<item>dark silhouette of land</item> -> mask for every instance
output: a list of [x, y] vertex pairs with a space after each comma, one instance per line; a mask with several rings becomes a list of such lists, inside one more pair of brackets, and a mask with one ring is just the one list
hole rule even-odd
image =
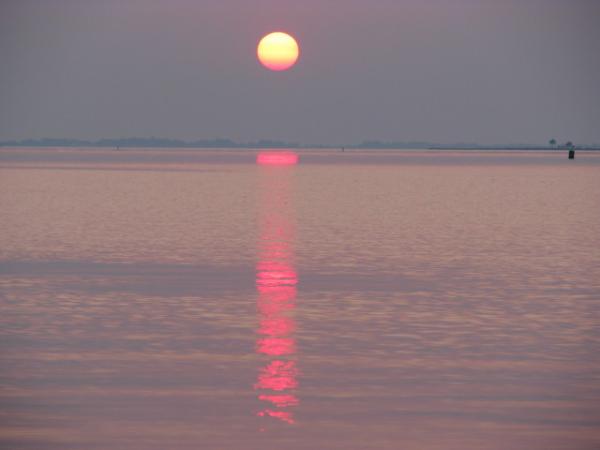
[[98, 140], [86, 140], [62, 138], [52, 138], [0, 141], [0, 147], [93, 147], [123, 149], [128, 148], [243, 148], [252, 149], [256, 148], [265, 149], [285, 148], [350, 149], [417, 149], [442, 150], [564, 150], [576, 148], [580, 150], [600, 150], [600, 144], [574, 145], [570, 140], [563, 144], [557, 144], [554, 138], [546, 145], [514, 144], [482, 145], [470, 142], [462, 142], [450, 144], [439, 144], [423, 141], [392, 141], [366, 140], [358, 144], [350, 145], [346, 144], [334, 145], [311, 144], [307, 145], [284, 141], [267, 139], [249, 142], [237, 142], [226, 138], [222, 138], [188, 141], [176, 139], [149, 137], [151, 138], [133, 137], [131, 138], [106, 138]]
[[94, 141], [88, 140], [47, 138], [43, 139], [28, 139], [17, 141], [8, 141], [0, 142], [0, 146], [50, 147], [84, 147], [155, 148], [272, 148], [289, 147], [296, 148], [300, 146], [297, 144], [273, 140], [260, 140], [255, 142], [243, 143], [235, 142], [229, 139], [224, 139], [220, 138], [209, 140], [186, 141], [177, 139], [161, 138], [152, 137], [148, 138], [135, 137], [131, 138], [108, 139], [106, 138]]

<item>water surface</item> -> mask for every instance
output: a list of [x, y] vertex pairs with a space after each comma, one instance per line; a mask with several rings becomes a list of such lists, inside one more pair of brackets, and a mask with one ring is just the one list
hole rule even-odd
[[1, 149], [0, 154], [0, 308], [0, 447], [14, 449], [318, 449], [595, 449], [600, 442], [600, 154], [580, 151], [572, 162], [561, 152], [431, 152], [301, 151], [258, 158], [254, 151], [51, 149]]

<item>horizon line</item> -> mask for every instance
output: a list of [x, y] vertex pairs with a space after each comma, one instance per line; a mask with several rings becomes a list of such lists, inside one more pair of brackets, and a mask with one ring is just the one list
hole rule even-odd
[[273, 139], [260, 139], [256, 141], [239, 142], [228, 138], [186, 140], [170, 138], [162, 138], [154, 137], [103, 138], [95, 140], [68, 138], [48, 138], [12, 140], [0, 141], [0, 147], [88, 147], [161, 148], [245, 148], [249, 149], [272, 148], [287, 148], [306, 149], [310, 148], [321, 149], [428, 149], [519, 149], [567, 149], [572, 146], [580, 149], [591, 148], [600, 148], [600, 144], [594, 143], [575, 144], [570, 141], [559, 143], [554, 139], [542, 144], [520, 143], [490, 144], [481, 144], [474, 142], [463, 142], [443, 143], [417, 140], [413, 141], [389, 141], [374, 139], [368, 139], [356, 144], [302, 144]]

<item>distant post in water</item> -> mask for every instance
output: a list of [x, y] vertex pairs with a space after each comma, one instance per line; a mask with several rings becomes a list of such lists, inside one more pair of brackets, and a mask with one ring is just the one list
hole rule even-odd
[[575, 152], [573, 143], [570, 141], [565, 144], [569, 151], [568, 155], [568, 159], [574, 159], [575, 157]]

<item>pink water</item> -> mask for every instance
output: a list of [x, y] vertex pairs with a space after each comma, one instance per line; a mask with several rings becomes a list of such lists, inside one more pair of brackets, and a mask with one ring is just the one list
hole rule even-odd
[[364, 152], [302, 151], [260, 155], [254, 151], [0, 149], [0, 449], [596, 449], [600, 442], [600, 154], [579, 152], [573, 162], [560, 152]]

